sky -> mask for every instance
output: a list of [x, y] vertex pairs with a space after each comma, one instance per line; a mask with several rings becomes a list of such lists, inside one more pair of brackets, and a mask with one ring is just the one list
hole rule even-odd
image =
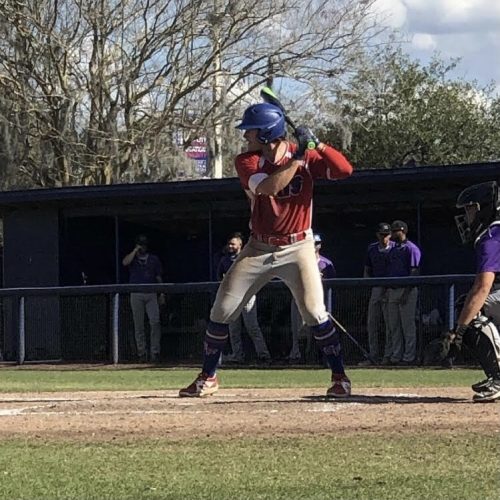
[[500, 0], [376, 0], [374, 7], [383, 17], [383, 23], [404, 33], [407, 42], [404, 48], [409, 55], [426, 63], [436, 52], [444, 59], [460, 57], [461, 62], [453, 75], [457, 77], [463, 77], [468, 80], [476, 80], [481, 84], [486, 84], [493, 80], [496, 84], [496, 90], [500, 94]]

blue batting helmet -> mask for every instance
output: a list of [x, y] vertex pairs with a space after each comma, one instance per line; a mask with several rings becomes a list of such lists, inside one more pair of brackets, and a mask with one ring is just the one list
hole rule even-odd
[[241, 122], [236, 128], [242, 130], [255, 129], [259, 129], [258, 139], [261, 143], [266, 144], [286, 135], [286, 129], [284, 115], [280, 108], [274, 105], [267, 103], [260, 103], [248, 107], [245, 111]]

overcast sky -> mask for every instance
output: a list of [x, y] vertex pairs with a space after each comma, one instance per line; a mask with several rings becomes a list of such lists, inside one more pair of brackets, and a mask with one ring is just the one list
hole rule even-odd
[[462, 61], [454, 74], [470, 80], [476, 79], [483, 85], [494, 79], [497, 88], [500, 93], [500, 0], [377, 0], [376, 5], [377, 10], [384, 13], [385, 23], [389, 26], [400, 29], [406, 36], [408, 43], [405, 47], [406, 52], [425, 63], [437, 50], [443, 58], [454, 57], [461, 57]]

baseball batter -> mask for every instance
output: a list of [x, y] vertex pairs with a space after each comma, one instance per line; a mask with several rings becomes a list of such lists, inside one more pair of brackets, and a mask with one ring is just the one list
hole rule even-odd
[[[281, 278], [289, 288], [302, 316], [327, 359], [332, 372], [332, 383], [326, 394], [332, 397], [348, 397], [351, 392], [351, 383], [344, 370], [339, 334], [325, 309], [321, 279], [317, 264], [311, 227], [313, 187], [314, 179], [339, 179], [347, 177], [352, 173], [352, 166], [340, 152], [322, 142], [306, 127], [298, 127], [296, 131], [297, 144], [287, 140], [284, 115], [278, 107], [266, 102], [248, 107], [238, 128], [244, 131], [244, 137], [248, 145], [247, 152], [238, 155], [235, 162], [237, 173], [251, 204], [251, 238], [223, 279], [211, 311], [204, 341], [204, 358], [202, 370], [192, 384], [180, 390], [180, 397], [199, 397], [211, 395], [218, 390], [216, 367], [229, 335], [228, 324], [235, 320], [248, 300], [273, 278]], [[316, 145], [316, 149], [307, 149], [311, 141]]]

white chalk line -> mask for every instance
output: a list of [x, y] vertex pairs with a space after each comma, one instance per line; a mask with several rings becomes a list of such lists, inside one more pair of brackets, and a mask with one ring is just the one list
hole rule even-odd
[[[0, 410], [0, 416], [62, 416], [82, 416], [103, 415], [110, 416], [117, 415], [121, 416], [130, 415], [156, 415], [179, 414], [187, 415], [196, 414], [209, 414], [213, 412], [206, 410], [196, 410], [188, 412], [181, 410], [130, 410], [126, 411], [112, 410], [83, 410], [61, 411], [28, 411], [36, 408], [19, 408], [15, 409], [6, 409]], [[273, 409], [266, 410], [264, 409], [257, 409], [252, 411], [236, 410], [232, 410], [225, 412], [231, 414], [246, 414], [251, 413], [268, 414], [279, 413], [279, 410]]]
[[[93, 409], [85, 410], [46, 410], [47, 406], [41, 406], [37, 406], [14, 408], [6, 408], [0, 409], [0, 417], [25, 416], [86, 416], [99, 415], [112, 416], [117, 415], [121, 416], [130, 415], [160, 415], [181, 414], [185, 415], [196, 414], [207, 414], [214, 413], [208, 409], [187, 410], [183, 409], [162, 409], [140, 410], [97, 410]], [[226, 409], [225, 414], [275, 414], [282, 413], [283, 409], [269, 408], [257, 408], [255, 409]], [[353, 402], [348, 405], [335, 405], [333, 401], [329, 403], [325, 403], [320, 407], [305, 409], [306, 412], [336, 412], [349, 406], [350, 407], [354, 405], [360, 406], [362, 403]], [[195, 406], [195, 403], [187, 402], [179, 402], [178, 406], [184, 407]], [[252, 400], [235, 400], [234, 403], [243, 403], [253, 404]], [[92, 400], [80, 400], [84, 402], [92, 402]], [[277, 402], [274, 400], [269, 400], [269, 402]], [[263, 403], [260, 399], [258, 403]]]
[[26, 409], [24, 408], [16, 408], [14, 409], [0, 409], [0, 416], [15, 416], [20, 414]]
[[[0, 408], [0, 417], [25, 416], [31, 415], [50, 416], [65, 416], [118, 415], [141, 415], [204, 414], [213, 413], [209, 410], [202, 409], [190, 411], [173, 409], [143, 410], [71, 410], [35, 411], [47, 406], [35, 406], [15, 408]], [[94, 399], [78, 398], [22, 398], [1, 398], [0, 403], [17, 402], [30, 402], [65, 403], [78, 402], [92, 404], [97, 404], [112, 400], [120, 400], [146, 398], [148, 397], [143, 395], [126, 396]], [[305, 409], [306, 412], [317, 413], [333, 413], [349, 407], [366, 405], [366, 403], [346, 400], [341, 400], [347, 404], [335, 404], [336, 400], [332, 400], [321, 405]], [[254, 401], [235, 394], [222, 394], [213, 399], [207, 400], [208, 404], [215, 403], [221, 400], [235, 399], [226, 403], [267, 403], [262, 397]], [[233, 409], [227, 410], [227, 413], [236, 414], [276, 414], [283, 410], [269, 409], [237, 410]], [[386, 398], [419, 397], [419, 394], [405, 393], [383, 394]], [[182, 407], [192, 407], [198, 403], [187, 401], [178, 401], [175, 406]], [[291, 401], [287, 398], [281, 399], [269, 398], [267, 402], [272, 403], [286, 403]], [[165, 399], [171, 399], [167, 395]]]
[[329, 413], [337, 412], [347, 408], [348, 407], [350, 408], [354, 406], [365, 406], [365, 404], [363, 403], [355, 402], [351, 402], [347, 405], [339, 405], [325, 404], [320, 407], [310, 408], [312, 409], [307, 409], [306, 412], [310, 412]]
[[[1, 409], [0, 410], [0, 417], [3, 416], [16, 416], [21, 415], [27, 410], [35, 410], [39, 408], [45, 408], [40, 406], [35, 406], [33, 407], [29, 407], [15, 408], [9, 409], [11, 408]], [[33, 415], [36, 412], [32, 412]]]
[[[27, 403], [34, 402], [49, 403], [80, 402], [97, 403], [109, 401], [132, 400], [138, 399], [143, 400], [151, 399], [156, 401], [161, 400], [180, 400], [177, 391], [170, 394], [167, 393], [155, 395], [144, 395], [146, 394], [113, 396], [96, 398], [74, 397], [67, 398], [54, 396], [48, 397], [21, 397], [11, 396], [13, 397], [4, 396], [0, 397], [0, 404], [5, 403]], [[246, 395], [225, 393], [216, 395], [216, 400], [234, 398], [239, 400]], [[188, 406], [194, 404], [189, 402], [179, 402], [175, 404]], [[279, 401], [277, 398], [271, 397], [269, 401]], [[287, 397], [282, 399], [286, 401]]]

